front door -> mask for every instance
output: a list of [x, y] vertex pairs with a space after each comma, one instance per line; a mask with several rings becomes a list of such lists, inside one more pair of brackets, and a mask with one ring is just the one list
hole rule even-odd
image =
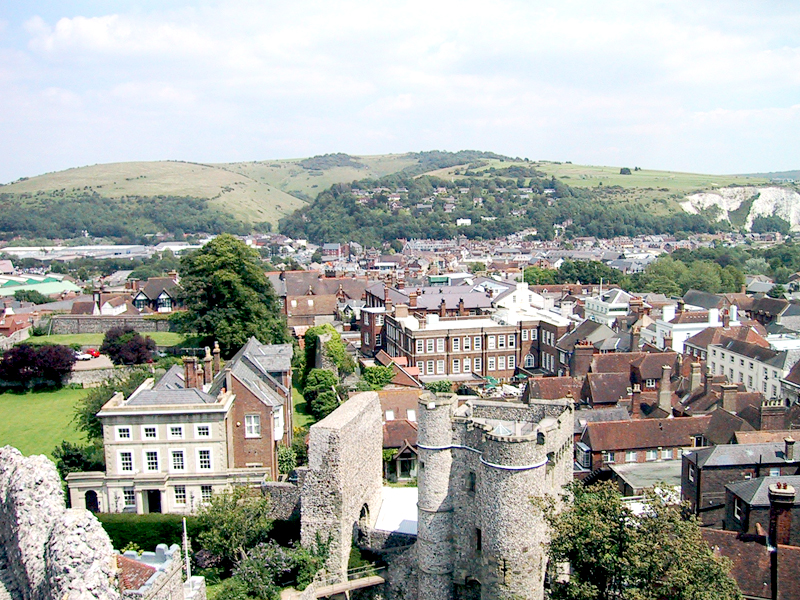
[[97, 493], [92, 490], [90, 490], [85, 493], [85, 499], [86, 509], [93, 513], [99, 513], [99, 505]]
[[161, 490], [147, 490], [146, 493], [147, 494], [148, 510], [149, 513], [161, 513]]

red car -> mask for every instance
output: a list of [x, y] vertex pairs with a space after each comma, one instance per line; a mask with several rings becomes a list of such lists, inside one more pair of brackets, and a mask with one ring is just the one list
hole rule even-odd
[[93, 358], [97, 358], [100, 356], [100, 352], [95, 349], [91, 348], [87, 350], [86, 349], [86, 354], [88, 354]]

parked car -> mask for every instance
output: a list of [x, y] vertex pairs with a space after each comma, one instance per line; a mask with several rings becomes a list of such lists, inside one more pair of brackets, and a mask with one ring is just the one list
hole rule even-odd
[[76, 360], [81, 361], [90, 360], [94, 357], [91, 354], [87, 353], [79, 352], [75, 352], [75, 356]]
[[100, 353], [97, 349], [92, 348], [88, 349], [87, 349], [85, 353], [90, 355], [92, 358], [96, 358], [100, 357]]

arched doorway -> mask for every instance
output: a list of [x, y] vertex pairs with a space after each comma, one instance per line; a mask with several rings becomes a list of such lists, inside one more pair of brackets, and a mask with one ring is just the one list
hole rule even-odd
[[366, 502], [361, 508], [358, 521], [355, 526], [355, 540], [357, 545], [362, 545], [367, 543], [367, 532], [370, 525], [369, 508]]
[[85, 503], [86, 509], [93, 513], [99, 513], [99, 502], [97, 493], [93, 490], [88, 490], [85, 494]]

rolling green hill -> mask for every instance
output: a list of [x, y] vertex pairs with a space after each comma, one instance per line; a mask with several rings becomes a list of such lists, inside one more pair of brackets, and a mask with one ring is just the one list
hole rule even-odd
[[213, 164], [204, 164], [176, 161], [115, 163], [82, 167], [33, 177], [0, 186], [0, 207], [16, 214], [29, 211], [28, 224], [0, 222], [0, 237], [64, 237], [63, 226], [41, 227], [39, 221], [46, 217], [57, 222], [88, 213], [94, 218], [76, 219], [72, 229], [86, 229], [92, 235], [118, 237], [182, 229], [187, 232], [222, 228], [239, 231], [260, 223], [275, 224], [305, 207], [334, 184], [383, 178], [398, 173], [411, 177], [431, 175], [452, 183], [465, 175], [477, 180], [553, 178], [593, 199], [645, 210], [652, 215], [676, 214], [687, 194], [730, 186], [769, 184], [765, 176], [724, 176], [631, 169], [631, 175], [621, 175], [619, 167], [586, 166], [563, 163], [515, 159], [488, 152], [464, 151], [455, 153], [427, 152], [372, 156], [332, 154], [308, 158]]

